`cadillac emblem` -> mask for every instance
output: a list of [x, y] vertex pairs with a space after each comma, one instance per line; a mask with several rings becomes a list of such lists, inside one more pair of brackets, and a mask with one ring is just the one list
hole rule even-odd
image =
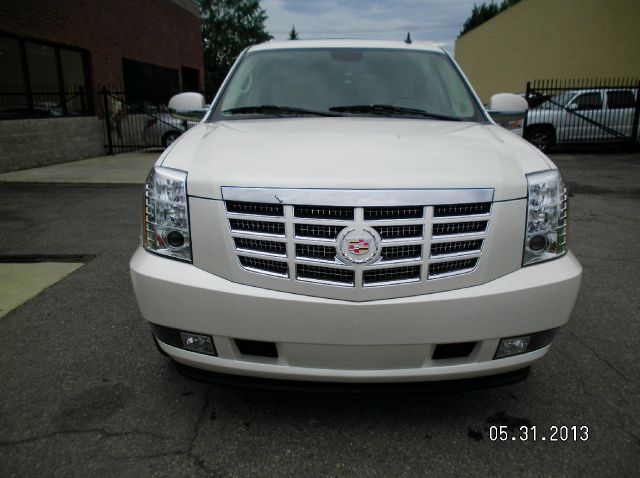
[[380, 236], [374, 229], [355, 227], [344, 229], [337, 238], [338, 244], [338, 255], [343, 261], [358, 264], [373, 262], [378, 259], [380, 251], [379, 245], [380, 241]]
[[358, 255], [368, 253], [369, 249], [369, 241], [365, 239], [361, 239], [355, 238], [357, 239], [348, 239], [348, 250], [351, 254]]

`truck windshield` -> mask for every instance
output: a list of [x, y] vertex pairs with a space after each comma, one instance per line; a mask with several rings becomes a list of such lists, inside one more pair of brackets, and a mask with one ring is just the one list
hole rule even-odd
[[450, 59], [442, 53], [437, 52], [390, 49], [357, 49], [335, 48], [303, 49], [299, 48], [249, 52], [236, 70], [224, 91], [213, 116], [213, 120], [247, 119], [261, 117], [320, 116], [384, 116], [466, 121], [485, 121], [484, 117], [470, 91]]

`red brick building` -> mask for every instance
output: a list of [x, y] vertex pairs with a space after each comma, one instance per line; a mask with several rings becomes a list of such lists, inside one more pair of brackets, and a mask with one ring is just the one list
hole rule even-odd
[[[0, 5], [0, 171], [32, 166], [34, 162], [48, 164], [102, 153], [102, 130], [96, 125], [101, 112], [99, 91], [104, 86], [127, 91], [127, 101], [141, 105], [165, 103], [170, 95], [180, 91], [202, 91], [204, 72], [200, 13], [196, 0], [1, 0]], [[52, 139], [43, 151], [48, 151], [46, 160], [25, 150], [23, 141], [11, 141], [11, 136], [35, 128], [42, 135], [43, 125], [45, 130], [56, 130], [56, 136], [67, 130], [75, 145], [65, 152], [61, 141], [52, 153]], [[88, 137], [87, 141], [79, 141], [78, 135]]]

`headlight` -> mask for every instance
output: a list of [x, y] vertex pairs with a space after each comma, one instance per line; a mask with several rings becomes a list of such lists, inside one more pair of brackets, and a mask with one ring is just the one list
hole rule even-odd
[[566, 235], [567, 231], [567, 195], [565, 185], [560, 173], [556, 170], [527, 174], [528, 188], [528, 195], [527, 218], [523, 261], [523, 265], [527, 265], [556, 258], [567, 253]]
[[144, 227], [142, 242], [145, 249], [158, 254], [181, 260], [191, 262], [192, 258], [189, 228], [189, 217], [186, 186], [187, 172], [161, 167], [154, 167], [149, 173], [145, 187], [145, 196], [143, 217]]

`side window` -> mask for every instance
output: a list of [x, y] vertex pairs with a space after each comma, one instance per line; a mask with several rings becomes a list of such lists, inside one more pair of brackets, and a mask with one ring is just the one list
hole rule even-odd
[[573, 103], [577, 105], [577, 110], [597, 110], [602, 109], [602, 98], [600, 93], [585, 93], [578, 96], [573, 102]]
[[620, 91], [607, 91], [607, 107], [610, 109], [615, 109], [634, 108], [635, 104], [635, 100], [634, 96], [632, 92], [628, 90], [624, 90]]

